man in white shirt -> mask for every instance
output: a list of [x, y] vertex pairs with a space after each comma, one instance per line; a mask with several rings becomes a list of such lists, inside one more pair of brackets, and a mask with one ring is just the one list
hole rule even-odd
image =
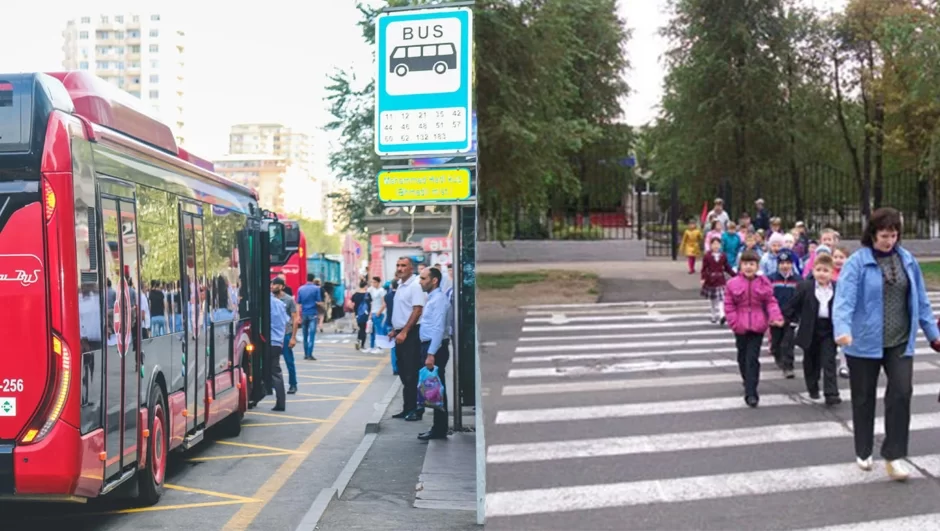
[[720, 198], [716, 198], [713, 203], [713, 209], [708, 213], [706, 227], [711, 231], [711, 225], [714, 221], [718, 221], [720, 225], [720, 229], [723, 231], [727, 230], [728, 223], [730, 222], [729, 214], [724, 209], [723, 200]]
[[392, 329], [388, 336], [395, 339], [397, 345], [396, 350], [399, 376], [402, 383], [403, 403], [403, 410], [392, 417], [413, 421], [421, 420], [424, 412], [417, 409], [417, 390], [418, 376], [421, 366], [421, 345], [418, 330], [418, 322], [426, 301], [426, 296], [414, 271], [414, 264], [409, 257], [401, 257], [396, 264], [396, 275], [401, 283], [395, 294], [392, 315]]
[[382, 326], [383, 319], [382, 312], [386, 291], [381, 286], [381, 278], [375, 275], [372, 279], [371, 287], [367, 290], [372, 300], [370, 311], [372, 324], [370, 353], [375, 354], [381, 353], [381, 349], [376, 348], [376, 336]]

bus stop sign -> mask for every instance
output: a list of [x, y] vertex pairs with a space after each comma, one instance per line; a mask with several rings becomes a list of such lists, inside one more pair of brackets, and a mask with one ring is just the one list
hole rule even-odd
[[468, 8], [436, 8], [422, 10], [384, 13], [379, 15], [376, 22], [377, 67], [375, 151], [380, 156], [400, 156], [404, 158], [414, 155], [467, 153], [472, 147], [472, 26], [472, 11]]

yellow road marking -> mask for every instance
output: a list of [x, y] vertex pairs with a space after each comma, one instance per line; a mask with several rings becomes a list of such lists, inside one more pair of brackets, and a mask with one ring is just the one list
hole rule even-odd
[[270, 502], [279, 491], [349, 410], [378, 376], [388, 363], [388, 358], [374, 368], [369, 374], [343, 402], [336, 408], [324, 424], [320, 425], [297, 449], [299, 453], [290, 455], [285, 461], [251, 497], [262, 500], [260, 504], [243, 505], [241, 509], [228, 521], [223, 529], [227, 531], [239, 531], [246, 530], [260, 513], [266, 504]]
[[302, 378], [318, 380], [326, 380], [326, 383], [361, 383], [364, 381], [362, 380], [343, 378], [338, 378], [322, 376], [316, 376], [299, 374], [298, 376]]
[[195, 462], [201, 462], [234, 459], [253, 458], [260, 457], [281, 456], [290, 455], [297, 452], [289, 452], [283, 451], [281, 452], [253, 453], [254, 454], [242, 454], [219, 456], [200, 457], [190, 458], [186, 461]]
[[333, 399], [337, 399], [342, 400], [348, 398], [348, 396], [327, 395], [321, 394], [301, 393], [299, 392], [295, 395], [300, 396], [315, 398]]
[[[359, 365], [361, 366], [353, 365], [337, 364], [327, 363], [322, 364], [317, 364], [316, 367], [308, 368], [303, 368], [303, 370], [318, 370], [322, 367], [328, 368], [351, 369], [365, 369], [370, 370], [375, 367], [375, 363], [371, 363], [367, 365]], [[298, 374], [303, 371], [297, 370]], [[351, 361], [350, 359], [345, 361]]]
[[303, 371], [297, 371], [297, 374], [305, 376], [315, 375], [320, 373], [339, 372], [343, 372], [366, 371], [371, 370], [373, 366], [352, 367], [340, 368], [333, 368], [334, 366], [329, 366], [328, 368], [311, 370]]
[[166, 489], [197, 494], [244, 502], [249, 502], [260, 501], [254, 499], [232, 494], [218, 492], [195, 488], [187, 487], [176, 485], [165, 484], [164, 486]]
[[247, 500], [232, 500], [186, 504], [132, 508], [112, 511], [93, 513], [84, 513], [79, 516], [98, 516], [122, 514], [132, 514], [150, 512], [167, 511], [185, 509], [192, 509], [234, 505], [242, 505], [250, 503], [260, 503], [260, 500]]
[[295, 399], [289, 400], [291, 404], [301, 403], [320, 402], [335, 401], [344, 400], [341, 398], [310, 398], [308, 399]]
[[269, 413], [249, 411], [246, 414], [262, 416], [279, 418], [310, 421], [317, 422], [326, 422], [326, 420], [322, 419], [307, 417], [294, 416], [286, 415], [278, 413]]
[[229, 441], [215, 441], [216, 445], [217, 444], [240, 447], [260, 450], [276, 452], [283, 452], [292, 453], [296, 451], [290, 450], [286, 449], [268, 446], [244, 443]]
[[260, 423], [246, 423], [242, 425], [243, 428], [260, 427], [285, 426], [286, 425], [313, 424], [319, 424], [314, 421], [289, 421], [287, 422], [282, 422]]

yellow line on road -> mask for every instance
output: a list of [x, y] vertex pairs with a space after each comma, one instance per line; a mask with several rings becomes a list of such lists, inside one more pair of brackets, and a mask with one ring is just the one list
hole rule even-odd
[[260, 500], [247, 500], [232, 500], [186, 504], [132, 508], [107, 512], [84, 514], [81, 516], [96, 516], [120, 514], [132, 514], [150, 512], [167, 511], [185, 509], [192, 509], [234, 505], [255, 504], [260, 503]]
[[323, 394], [319, 394], [303, 393], [299, 392], [295, 395], [300, 396], [314, 398], [332, 399], [336, 399], [343, 400], [349, 397], [348, 396], [327, 395]]
[[310, 376], [322, 373], [341, 372], [368, 371], [374, 367], [372, 366], [349, 367], [343, 368], [333, 368], [337, 366], [323, 366], [328, 368], [318, 369], [313, 369], [302, 371], [297, 371], [297, 375]]
[[[318, 370], [322, 367], [329, 368], [352, 369], [363, 369], [370, 370], [375, 367], [375, 363], [370, 363], [366, 365], [357, 366], [357, 365], [334, 364], [330, 363], [322, 363], [315, 366], [316, 367], [304, 368], [302, 370]], [[303, 373], [299, 369], [298, 373]]]
[[356, 388], [333, 412], [324, 424], [320, 425], [296, 450], [300, 453], [291, 455], [284, 462], [252, 496], [262, 501], [258, 504], [244, 505], [227, 523], [223, 529], [227, 531], [242, 531], [248, 528], [261, 512], [265, 505], [270, 502], [310, 455], [351, 408], [387, 365], [387, 360], [375, 367], [369, 374]]
[[281, 456], [290, 455], [297, 452], [283, 452], [252, 453], [254, 454], [241, 454], [218, 456], [200, 457], [190, 458], [186, 461], [195, 462], [201, 462], [223, 460], [233, 459], [254, 458], [260, 457]]
[[284, 426], [288, 425], [311, 424], [318, 424], [318, 422], [312, 421], [288, 421], [286, 422], [281, 422], [259, 423], [245, 423], [241, 426], [244, 428], [263, 427]]
[[299, 374], [298, 376], [302, 378], [318, 380], [325, 380], [329, 382], [344, 383], [361, 383], [364, 381], [362, 380], [344, 378], [340, 378], [321, 376], [316, 376]]
[[293, 399], [289, 400], [289, 403], [294, 404], [300, 403], [323, 402], [329, 402], [343, 400], [343, 398], [310, 398], [306, 399]]
[[244, 443], [229, 441], [215, 441], [216, 444], [261, 450], [267, 451], [278, 452], [283, 452], [292, 453], [295, 451], [286, 449], [268, 446]]
[[234, 500], [244, 502], [249, 502], [258, 501], [248, 497], [225, 493], [175, 485], [166, 484], [163, 486], [167, 489], [190, 493], [199, 494], [226, 499]]
[[266, 413], [262, 412], [248, 411], [246, 414], [286, 419], [301, 420], [317, 422], [326, 422], [326, 420], [322, 419], [307, 417], [293, 416], [277, 413]]

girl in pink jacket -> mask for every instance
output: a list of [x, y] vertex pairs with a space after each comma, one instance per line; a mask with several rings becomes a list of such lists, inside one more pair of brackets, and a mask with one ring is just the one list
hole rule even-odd
[[750, 407], [756, 407], [759, 401], [758, 388], [760, 373], [760, 364], [759, 357], [764, 335], [770, 326], [783, 326], [783, 316], [773, 293], [772, 285], [766, 277], [757, 275], [759, 258], [754, 251], [745, 251], [741, 257], [739, 274], [727, 283], [724, 303], [727, 322], [736, 337], [739, 368], [745, 390], [745, 402]]

